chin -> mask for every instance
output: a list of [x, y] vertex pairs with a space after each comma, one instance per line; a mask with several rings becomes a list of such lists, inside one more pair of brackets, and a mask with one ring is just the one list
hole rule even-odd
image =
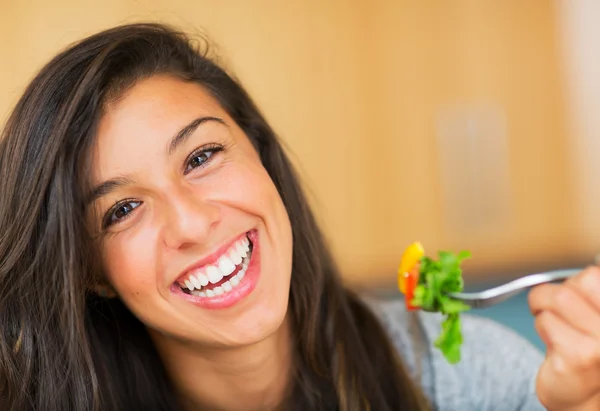
[[278, 333], [286, 323], [287, 315], [287, 300], [284, 305], [280, 303], [273, 305], [263, 306], [255, 310], [250, 310], [240, 317], [232, 322], [228, 327], [230, 331], [225, 334], [230, 337], [226, 338], [228, 346], [243, 346], [255, 344], [268, 338]]

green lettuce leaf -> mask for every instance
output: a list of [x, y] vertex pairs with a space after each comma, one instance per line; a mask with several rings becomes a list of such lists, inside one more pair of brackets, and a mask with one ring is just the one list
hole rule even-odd
[[419, 307], [423, 310], [433, 312], [439, 312], [447, 316], [442, 325], [442, 331], [435, 343], [435, 347], [439, 348], [449, 363], [454, 364], [460, 361], [460, 348], [463, 340], [461, 332], [460, 319], [460, 313], [469, 309], [467, 305], [459, 301], [449, 298], [447, 294], [453, 292], [459, 292], [463, 290], [463, 282], [461, 265], [463, 261], [471, 256], [468, 251], [463, 251], [458, 254], [440, 250], [438, 261], [426, 256], [421, 259], [419, 284], [415, 290], [412, 304]]

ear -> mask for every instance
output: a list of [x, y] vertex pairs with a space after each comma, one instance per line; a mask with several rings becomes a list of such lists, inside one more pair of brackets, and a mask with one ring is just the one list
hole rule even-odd
[[94, 285], [93, 289], [96, 294], [103, 298], [113, 298], [117, 297], [117, 294], [113, 287], [107, 284], [99, 284], [101, 283]]

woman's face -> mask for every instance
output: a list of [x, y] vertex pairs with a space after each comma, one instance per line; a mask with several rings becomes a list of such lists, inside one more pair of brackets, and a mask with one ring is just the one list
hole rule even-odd
[[93, 156], [93, 196], [90, 204], [95, 215], [92, 228], [101, 234], [98, 238], [106, 277], [124, 303], [148, 327], [162, 335], [182, 341], [215, 347], [244, 345], [259, 341], [274, 333], [282, 323], [287, 310], [292, 262], [292, 239], [289, 218], [279, 195], [249, 139], [217, 102], [201, 86], [166, 76], [155, 76], [138, 83], [120, 99], [108, 105], [100, 124]]

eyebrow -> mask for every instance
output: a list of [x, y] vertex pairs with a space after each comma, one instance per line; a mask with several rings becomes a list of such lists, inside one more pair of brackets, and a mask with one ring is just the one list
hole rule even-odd
[[[190, 135], [202, 124], [211, 121], [219, 123], [226, 126], [227, 125], [223, 119], [216, 117], [206, 116], [195, 119], [179, 131], [171, 140], [166, 151], [170, 155], [187, 140]], [[106, 181], [96, 186], [90, 193], [85, 204], [89, 204], [121, 187], [133, 184], [134, 180], [126, 176], [120, 176]]]
[[127, 177], [121, 176], [106, 181], [95, 187], [90, 194], [87, 199], [86, 204], [90, 205], [89, 204], [95, 201], [101, 197], [111, 192], [120, 187], [132, 184], [133, 180]]
[[191, 134], [202, 124], [211, 121], [217, 122], [223, 125], [227, 125], [226, 124], [223, 119], [216, 117], [205, 116], [207, 117], [201, 117], [194, 120], [186, 126], [179, 131], [172, 139], [169, 145], [168, 150], [168, 154], [171, 155], [180, 145], [184, 143]]

